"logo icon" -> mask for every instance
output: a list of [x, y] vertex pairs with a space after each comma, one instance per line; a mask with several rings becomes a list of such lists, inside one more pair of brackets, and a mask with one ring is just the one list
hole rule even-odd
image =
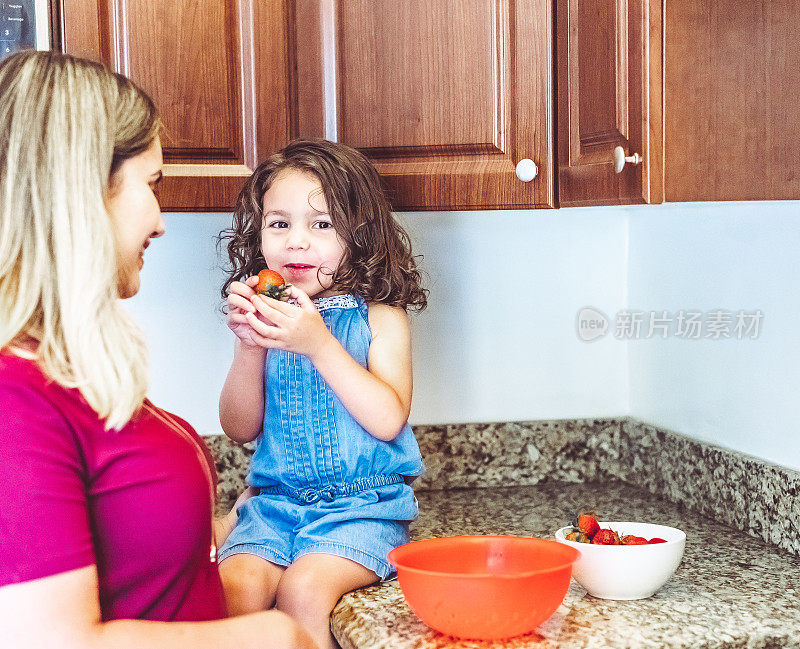
[[609, 320], [605, 314], [598, 310], [592, 307], [584, 307], [578, 312], [576, 324], [579, 338], [586, 342], [591, 342], [603, 336], [607, 333], [609, 326]]

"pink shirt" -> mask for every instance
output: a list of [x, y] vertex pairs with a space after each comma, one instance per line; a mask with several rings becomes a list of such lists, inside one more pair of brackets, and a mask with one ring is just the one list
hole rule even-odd
[[77, 390], [67, 389], [48, 381], [33, 362], [0, 352], [0, 469], [4, 483], [0, 491], [0, 586], [30, 580], [96, 564], [99, 577], [99, 596], [103, 619], [194, 620], [220, 619], [226, 614], [218, 568], [212, 555], [212, 503], [216, 477], [210, 455], [195, 431], [184, 421], [147, 403], [121, 431], [108, 431]]

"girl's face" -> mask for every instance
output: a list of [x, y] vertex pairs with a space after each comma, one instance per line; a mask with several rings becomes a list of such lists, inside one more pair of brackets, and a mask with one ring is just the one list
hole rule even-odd
[[278, 173], [263, 198], [263, 224], [261, 234], [261, 250], [269, 268], [280, 273], [286, 281], [301, 289], [311, 297], [322, 297], [336, 293], [332, 286], [332, 275], [339, 267], [346, 247], [333, 226], [320, 182], [313, 174], [292, 169], [287, 169]]
[[106, 206], [110, 216], [115, 236], [118, 271], [118, 290], [121, 298], [131, 297], [138, 292], [140, 284], [139, 274], [142, 267], [144, 250], [149, 246], [149, 240], [160, 236], [164, 233], [165, 227], [158, 202], [153, 192], [155, 185], [161, 178], [163, 161], [160, 141], [157, 136], [149, 149], [123, 162], [116, 173], [106, 198]]

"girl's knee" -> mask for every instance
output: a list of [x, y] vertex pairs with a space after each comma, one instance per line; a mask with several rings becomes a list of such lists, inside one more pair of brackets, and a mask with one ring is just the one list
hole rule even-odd
[[274, 604], [275, 587], [278, 577], [272, 577], [269, 569], [261, 559], [244, 555], [235, 555], [220, 563], [219, 571], [228, 608], [231, 615], [236, 615], [268, 609]]
[[287, 571], [279, 582], [276, 595], [276, 608], [301, 619], [308, 619], [316, 617], [328, 616], [340, 594], [329, 593], [318, 576], [309, 571]]
[[302, 556], [284, 572], [278, 585], [276, 597], [276, 607], [296, 617], [310, 619], [321, 617], [326, 619], [342, 595], [354, 589], [374, 582], [377, 577], [374, 572], [348, 559], [322, 553], [313, 553]]
[[220, 565], [220, 576], [225, 592], [235, 592], [253, 590], [253, 587], [257, 585], [259, 581], [254, 574], [244, 569], [240, 566], [229, 566], [224, 563]]

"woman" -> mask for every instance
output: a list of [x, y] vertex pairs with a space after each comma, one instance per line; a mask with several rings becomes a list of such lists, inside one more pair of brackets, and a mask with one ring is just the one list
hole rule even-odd
[[213, 524], [214, 465], [197, 434], [186, 422], [154, 406], [146, 398], [145, 348], [140, 332], [120, 308], [119, 299], [137, 294], [145, 248], [165, 230], [153, 189], [161, 176], [160, 124], [151, 100], [130, 81], [100, 65], [51, 52], [25, 52], [10, 56], [0, 64], [0, 438], [0, 461], [5, 487], [0, 493], [0, 627], [5, 647], [130, 647], [209, 648], [314, 647], [313, 642], [289, 617], [272, 610], [225, 620], [224, 600], [214, 555], [235, 521], [235, 513]]

